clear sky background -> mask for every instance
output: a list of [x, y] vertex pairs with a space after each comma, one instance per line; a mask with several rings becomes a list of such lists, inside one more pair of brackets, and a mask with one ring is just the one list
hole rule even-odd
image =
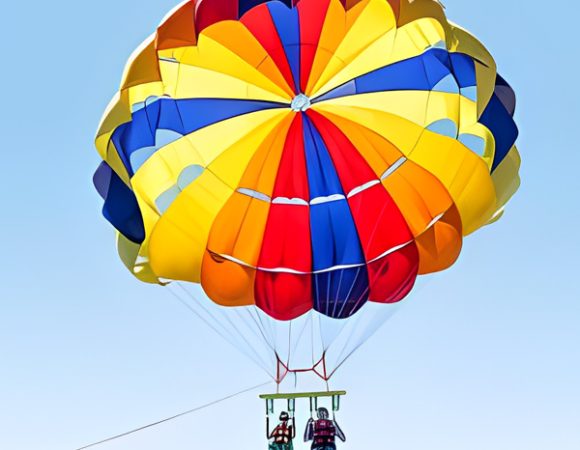
[[[0, 128], [0, 217], [0, 448], [7, 450], [67, 450], [193, 407], [266, 380], [266, 376], [181, 307], [161, 288], [138, 284], [122, 266], [115, 251], [113, 230], [100, 215], [101, 203], [90, 182], [98, 160], [92, 141], [101, 113], [116, 89], [127, 57], [174, 5], [174, 0], [8, 1], [1, 6], [0, 45], [2, 49]], [[502, 74], [512, 83], [519, 97], [517, 118], [521, 131], [522, 187], [501, 221], [468, 239], [459, 262], [450, 270], [434, 277], [426, 288], [409, 299], [394, 318], [337, 374], [332, 386], [350, 390], [339, 419], [349, 438], [344, 450], [381, 449], [414, 450], [577, 450], [580, 446], [580, 237], [580, 178], [578, 60], [578, 3], [571, 0], [557, 2], [489, 0], [485, 1], [445, 0], [449, 18], [474, 32], [495, 55]], [[256, 392], [106, 446], [102, 450], [263, 449], [263, 406]]]

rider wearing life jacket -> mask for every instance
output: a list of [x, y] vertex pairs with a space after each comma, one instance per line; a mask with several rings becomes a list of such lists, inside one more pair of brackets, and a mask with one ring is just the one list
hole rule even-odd
[[341, 441], [345, 442], [346, 438], [343, 432], [335, 420], [329, 419], [329, 411], [325, 408], [319, 408], [317, 411], [318, 420], [311, 419], [307, 422], [304, 438], [305, 442], [312, 441], [311, 450], [336, 450], [335, 438], [338, 437]]
[[280, 421], [279, 425], [272, 431], [268, 437], [274, 441], [270, 443], [269, 450], [293, 450], [293, 440], [295, 437], [294, 417], [291, 418], [287, 412], [282, 412], [279, 417]]

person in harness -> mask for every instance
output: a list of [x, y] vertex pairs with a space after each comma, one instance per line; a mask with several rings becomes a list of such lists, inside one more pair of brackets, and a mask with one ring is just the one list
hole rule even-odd
[[294, 417], [290, 417], [287, 412], [282, 412], [279, 418], [280, 422], [270, 434], [268, 426], [268, 439], [273, 440], [269, 445], [269, 450], [293, 450], [293, 440], [295, 437], [295, 430]]
[[304, 437], [304, 441], [307, 442], [312, 441], [311, 450], [336, 450], [335, 438], [337, 437], [344, 442], [346, 441], [346, 437], [336, 421], [329, 418], [329, 411], [325, 408], [318, 408], [317, 413], [317, 420], [310, 418], [306, 426]]

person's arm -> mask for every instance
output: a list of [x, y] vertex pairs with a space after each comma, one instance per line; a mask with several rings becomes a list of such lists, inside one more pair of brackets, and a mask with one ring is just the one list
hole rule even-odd
[[336, 436], [343, 442], [347, 441], [346, 440], [346, 437], [344, 433], [336, 421], [337, 420], [333, 420], [336, 432]]
[[291, 434], [293, 440], [296, 436], [295, 418], [293, 416], [291, 419], [292, 425], [290, 426], [291, 428]]
[[307, 423], [304, 435], [304, 441], [307, 442], [312, 440], [313, 439], [314, 429], [314, 419], [310, 418]]
[[266, 420], [266, 433], [267, 439], [270, 439], [271, 435], [270, 437], [270, 419], [269, 415], [267, 415]]

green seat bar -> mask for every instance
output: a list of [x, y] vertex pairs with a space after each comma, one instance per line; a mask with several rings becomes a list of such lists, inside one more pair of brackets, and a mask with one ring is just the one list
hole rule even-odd
[[343, 396], [347, 394], [347, 391], [330, 391], [326, 392], [320, 392], [300, 393], [296, 393], [292, 394], [288, 393], [274, 394], [264, 394], [259, 396], [260, 399], [271, 400], [297, 399], [302, 398], [315, 398], [328, 397]]

